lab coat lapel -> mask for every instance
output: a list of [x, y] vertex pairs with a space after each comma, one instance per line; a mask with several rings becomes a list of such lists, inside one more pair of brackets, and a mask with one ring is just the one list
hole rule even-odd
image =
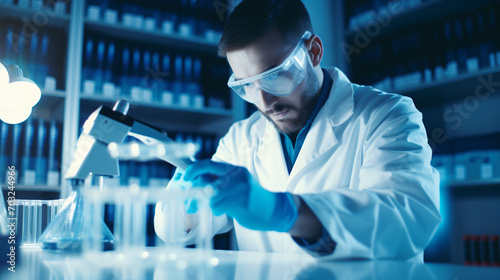
[[342, 129], [338, 128], [353, 114], [354, 104], [352, 84], [342, 72], [335, 68], [328, 71], [334, 81], [328, 98], [325, 104], [321, 109], [313, 122], [300, 151], [289, 178], [289, 184], [295, 176], [299, 175], [301, 170], [323, 154], [336, 146], [339, 142], [338, 138], [341, 137]]
[[262, 185], [271, 191], [285, 191], [285, 186], [289, 176], [288, 171], [281, 144], [279, 133], [272, 123], [266, 119], [265, 129], [259, 131], [260, 144], [256, 154], [257, 159], [261, 162], [255, 165], [263, 169], [258, 172], [259, 176], [259, 180]]

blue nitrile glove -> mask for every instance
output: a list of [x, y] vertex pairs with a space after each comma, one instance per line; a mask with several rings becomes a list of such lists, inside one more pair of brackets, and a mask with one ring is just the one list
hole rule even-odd
[[[177, 169], [169, 183], [168, 186], [169, 189], [182, 190], [188, 189], [188, 188], [192, 187], [192, 183], [184, 181], [183, 178], [184, 173], [179, 169]], [[188, 214], [192, 214], [196, 213], [198, 208], [197, 205], [197, 200], [192, 199], [188, 199], [184, 202], [185, 206], [185, 209]]]
[[215, 194], [211, 200], [211, 207], [215, 215], [227, 214], [229, 216], [234, 218], [240, 225], [253, 230], [287, 232], [292, 228], [298, 216], [298, 211], [292, 196], [290, 193], [279, 193], [271, 192], [263, 188], [259, 184], [251, 175], [246, 168], [207, 160], [203, 160], [192, 164], [187, 168], [183, 177], [184, 181], [191, 181], [195, 187], [200, 186], [212, 185], [215, 190]]

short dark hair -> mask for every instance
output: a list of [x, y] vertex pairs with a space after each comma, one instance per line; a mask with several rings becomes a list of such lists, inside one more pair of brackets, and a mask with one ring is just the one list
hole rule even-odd
[[218, 48], [220, 57], [226, 57], [227, 53], [233, 51], [242, 49], [254, 42], [273, 28], [276, 28], [282, 34], [285, 41], [293, 44], [297, 42], [306, 30], [313, 32], [310, 16], [301, 0], [244, 0], [239, 4], [229, 16], [225, 24], [224, 30]]

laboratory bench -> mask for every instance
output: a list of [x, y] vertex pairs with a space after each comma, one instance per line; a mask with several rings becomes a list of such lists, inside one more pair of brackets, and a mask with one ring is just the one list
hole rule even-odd
[[167, 251], [163, 247], [161, 251], [153, 249], [140, 253], [137, 260], [130, 259], [125, 255], [114, 252], [107, 252], [96, 257], [85, 257], [79, 253], [56, 253], [35, 248], [22, 248], [17, 257], [16, 272], [10, 272], [3, 266], [0, 279], [147, 279], [215, 279], [219, 280], [232, 279], [341, 279], [445, 279], [450, 280], [457, 279], [500, 279], [500, 267], [486, 267], [472, 266], [383, 260], [377, 261], [362, 260], [358, 261], [321, 261], [308, 255], [214, 250], [216, 251], [202, 252], [197, 249], [183, 249]]

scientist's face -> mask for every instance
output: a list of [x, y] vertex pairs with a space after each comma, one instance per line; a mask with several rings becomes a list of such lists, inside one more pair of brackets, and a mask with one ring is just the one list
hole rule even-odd
[[[294, 135], [300, 131], [305, 125], [314, 107], [319, 96], [320, 84], [318, 78], [309, 58], [307, 60], [306, 73], [304, 79], [290, 95], [279, 97], [258, 89], [258, 98], [254, 105], [272, 122], [279, 131], [288, 135]], [[280, 65], [292, 52], [297, 45], [285, 43], [281, 35], [276, 29], [273, 29], [264, 36], [244, 49], [233, 51], [227, 53], [227, 59], [237, 80], [248, 78]]]

